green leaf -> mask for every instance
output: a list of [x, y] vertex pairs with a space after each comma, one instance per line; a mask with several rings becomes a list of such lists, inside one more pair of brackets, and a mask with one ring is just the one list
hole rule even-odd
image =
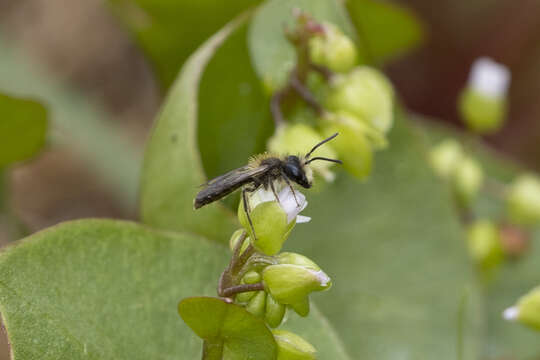
[[239, 359], [266, 359], [270, 360], [275, 359], [277, 348], [272, 333], [261, 318], [255, 316], [246, 311], [244, 307], [226, 302], [220, 299], [205, 297], [191, 297], [181, 301], [178, 307], [178, 311], [184, 320], [198, 336], [211, 343], [223, 343], [226, 350]]
[[[218, 48], [206, 67], [200, 83], [198, 102], [198, 146], [205, 172], [210, 179], [246, 164], [250, 156], [264, 151], [266, 141], [270, 136], [273, 129], [273, 124], [270, 113], [269, 100], [264, 94], [257, 76], [251, 65], [247, 43], [247, 24], [244, 24], [231, 34], [222, 46]], [[237, 201], [230, 202], [231, 208], [236, 209]]]
[[481, 313], [478, 308], [478, 292], [474, 285], [472, 269], [465, 249], [464, 236], [447, 191], [431, 173], [424, 156], [425, 149], [419, 145], [420, 139], [409, 127], [401, 113], [389, 138], [389, 149], [377, 154], [374, 174], [364, 184], [340, 172], [335, 183], [320, 193], [308, 195], [309, 203], [305, 214], [312, 217], [311, 223], [296, 227], [287, 244], [294, 251], [304, 253], [316, 262], [335, 281], [332, 290], [314, 297], [322, 312], [328, 317], [353, 358], [393, 359], [402, 356], [408, 359], [456, 359], [459, 353], [462, 359], [477, 359]]
[[28, 159], [36, 154], [45, 143], [47, 124], [47, 111], [44, 106], [36, 101], [11, 97], [0, 93], [0, 168], [4, 167], [14, 162], [23, 161]]
[[232, 232], [237, 223], [234, 215], [219, 204], [212, 204], [194, 212], [192, 204], [200, 185], [206, 181], [200, 159], [200, 155], [197, 146], [198, 97], [199, 83], [206, 65], [216, 50], [232, 32], [247, 21], [249, 14], [244, 14], [229, 24], [205, 43], [186, 63], [171, 90], [157, 119], [146, 150], [141, 183], [141, 217], [144, 222], [162, 229], [179, 230], [186, 230], [224, 241]]
[[214, 243], [189, 235], [160, 233], [132, 223], [106, 220], [84, 220], [59, 225], [25, 239], [0, 254], [0, 308], [12, 348], [14, 359], [80, 359], [84, 358], [115, 359], [193, 359], [199, 357], [201, 345], [191, 334], [191, 330], [183, 324], [176, 311], [178, 300], [194, 294], [211, 294], [215, 292], [216, 279], [226, 264], [223, 248], [217, 248]]
[[154, 64], [162, 84], [166, 87], [170, 86], [175, 78], [182, 64], [198, 46], [240, 12], [260, 2], [259, 0], [237, 0], [233, 1], [203, 0], [192, 1], [188, 0], [108, 0], [114, 11], [134, 33], [138, 41]]
[[[202, 343], [177, 314], [177, 304], [181, 299], [196, 295], [214, 295], [218, 277], [230, 257], [225, 247], [193, 235], [158, 232], [133, 223], [107, 220], [83, 220], [63, 224], [33, 235], [4, 250], [0, 255], [0, 309], [12, 348], [14, 359], [169, 359], [194, 359], [200, 357]], [[316, 336], [331, 339], [315, 345], [325, 354], [340, 353], [332, 331], [320, 316], [315, 315], [311, 322], [300, 321], [295, 325], [301, 335], [309, 326], [320, 330]], [[316, 337], [305, 337], [312, 342]]]
[[351, 18], [356, 27], [362, 48], [371, 62], [380, 63], [394, 58], [420, 45], [424, 39], [424, 25], [411, 10], [389, 1], [369, 0], [349, 0], [345, 2]]
[[249, 39], [250, 52], [256, 72], [262, 80], [266, 89], [272, 91], [284, 85], [288, 74], [294, 65], [295, 55], [293, 47], [289, 44], [284, 35], [284, 27], [294, 25], [293, 9], [297, 8], [308, 12], [318, 21], [328, 21], [333, 23], [348, 36], [355, 39], [354, 29], [348, 18], [345, 10], [339, 1], [333, 0], [269, 0], [259, 7], [255, 15], [250, 28]]

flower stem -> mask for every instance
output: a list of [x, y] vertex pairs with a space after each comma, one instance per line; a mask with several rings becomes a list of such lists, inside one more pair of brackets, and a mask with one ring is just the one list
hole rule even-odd
[[257, 283], [251, 284], [244, 284], [232, 286], [223, 290], [223, 296], [226, 297], [231, 297], [239, 293], [247, 292], [252, 291], [257, 291], [264, 290], [264, 284], [261, 282]]

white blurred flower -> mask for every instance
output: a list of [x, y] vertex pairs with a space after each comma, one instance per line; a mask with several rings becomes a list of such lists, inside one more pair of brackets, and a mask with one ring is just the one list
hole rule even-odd
[[511, 76], [509, 69], [504, 65], [498, 63], [487, 57], [482, 57], [475, 61], [472, 66], [469, 78], [469, 84], [471, 88], [485, 96], [496, 98], [500, 98], [505, 97], [508, 89]]

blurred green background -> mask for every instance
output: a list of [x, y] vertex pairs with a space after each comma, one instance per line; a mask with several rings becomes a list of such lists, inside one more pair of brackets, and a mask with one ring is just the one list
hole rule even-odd
[[[41, 101], [49, 110], [51, 125], [46, 148], [37, 158], [14, 167], [5, 178], [5, 187], [9, 189], [10, 218], [15, 216], [20, 224], [14, 229], [5, 213], [0, 214], [0, 245], [65, 220], [87, 217], [135, 218], [139, 164], [145, 140], [166, 89], [188, 55], [209, 36], [242, 9], [259, 2], [244, 0], [224, 2], [216, 1], [183, 2], [175, 11], [170, 13], [167, 1], [137, 1], [117, 0], [106, 2], [95, 0], [0, 0], [0, 92], [34, 98]], [[456, 107], [457, 95], [466, 82], [471, 63], [479, 56], [489, 56], [511, 68], [510, 114], [504, 129], [485, 141], [532, 169], [540, 170], [540, 30], [540, 0], [403, 0], [396, 2], [413, 10], [424, 23], [425, 38], [421, 46], [401, 57], [385, 62], [384, 69], [394, 83], [401, 99], [408, 109], [439, 121], [451, 122], [460, 127]], [[7, 358], [7, 349], [4, 343], [0, 358]], [[195, 18], [188, 15], [194, 12], [208, 15]], [[145, 44], [151, 56], [141, 50], [140, 43]], [[138, 30], [130, 34], [125, 24]]]

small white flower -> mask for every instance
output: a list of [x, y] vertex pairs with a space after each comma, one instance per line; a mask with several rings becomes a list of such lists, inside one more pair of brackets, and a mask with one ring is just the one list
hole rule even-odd
[[510, 307], [504, 310], [502, 315], [504, 319], [510, 321], [516, 321], [519, 315], [519, 309], [515, 306], [512, 307]]
[[498, 63], [487, 57], [482, 57], [475, 61], [472, 66], [469, 78], [469, 84], [473, 90], [477, 91], [483, 95], [490, 97], [499, 98], [505, 97], [508, 89], [511, 76], [509, 69], [504, 65]]
[[[283, 210], [287, 215], [287, 222], [289, 223], [296, 218], [296, 223], [302, 223], [309, 222], [312, 218], [298, 214], [307, 207], [307, 202], [304, 194], [299, 191], [295, 190], [294, 194], [289, 186], [284, 186], [278, 193], [279, 204]], [[267, 190], [261, 187], [251, 195], [249, 200], [252, 210], [260, 203], [271, 201], [276, 201], [275, 196], [271, 189]]]

